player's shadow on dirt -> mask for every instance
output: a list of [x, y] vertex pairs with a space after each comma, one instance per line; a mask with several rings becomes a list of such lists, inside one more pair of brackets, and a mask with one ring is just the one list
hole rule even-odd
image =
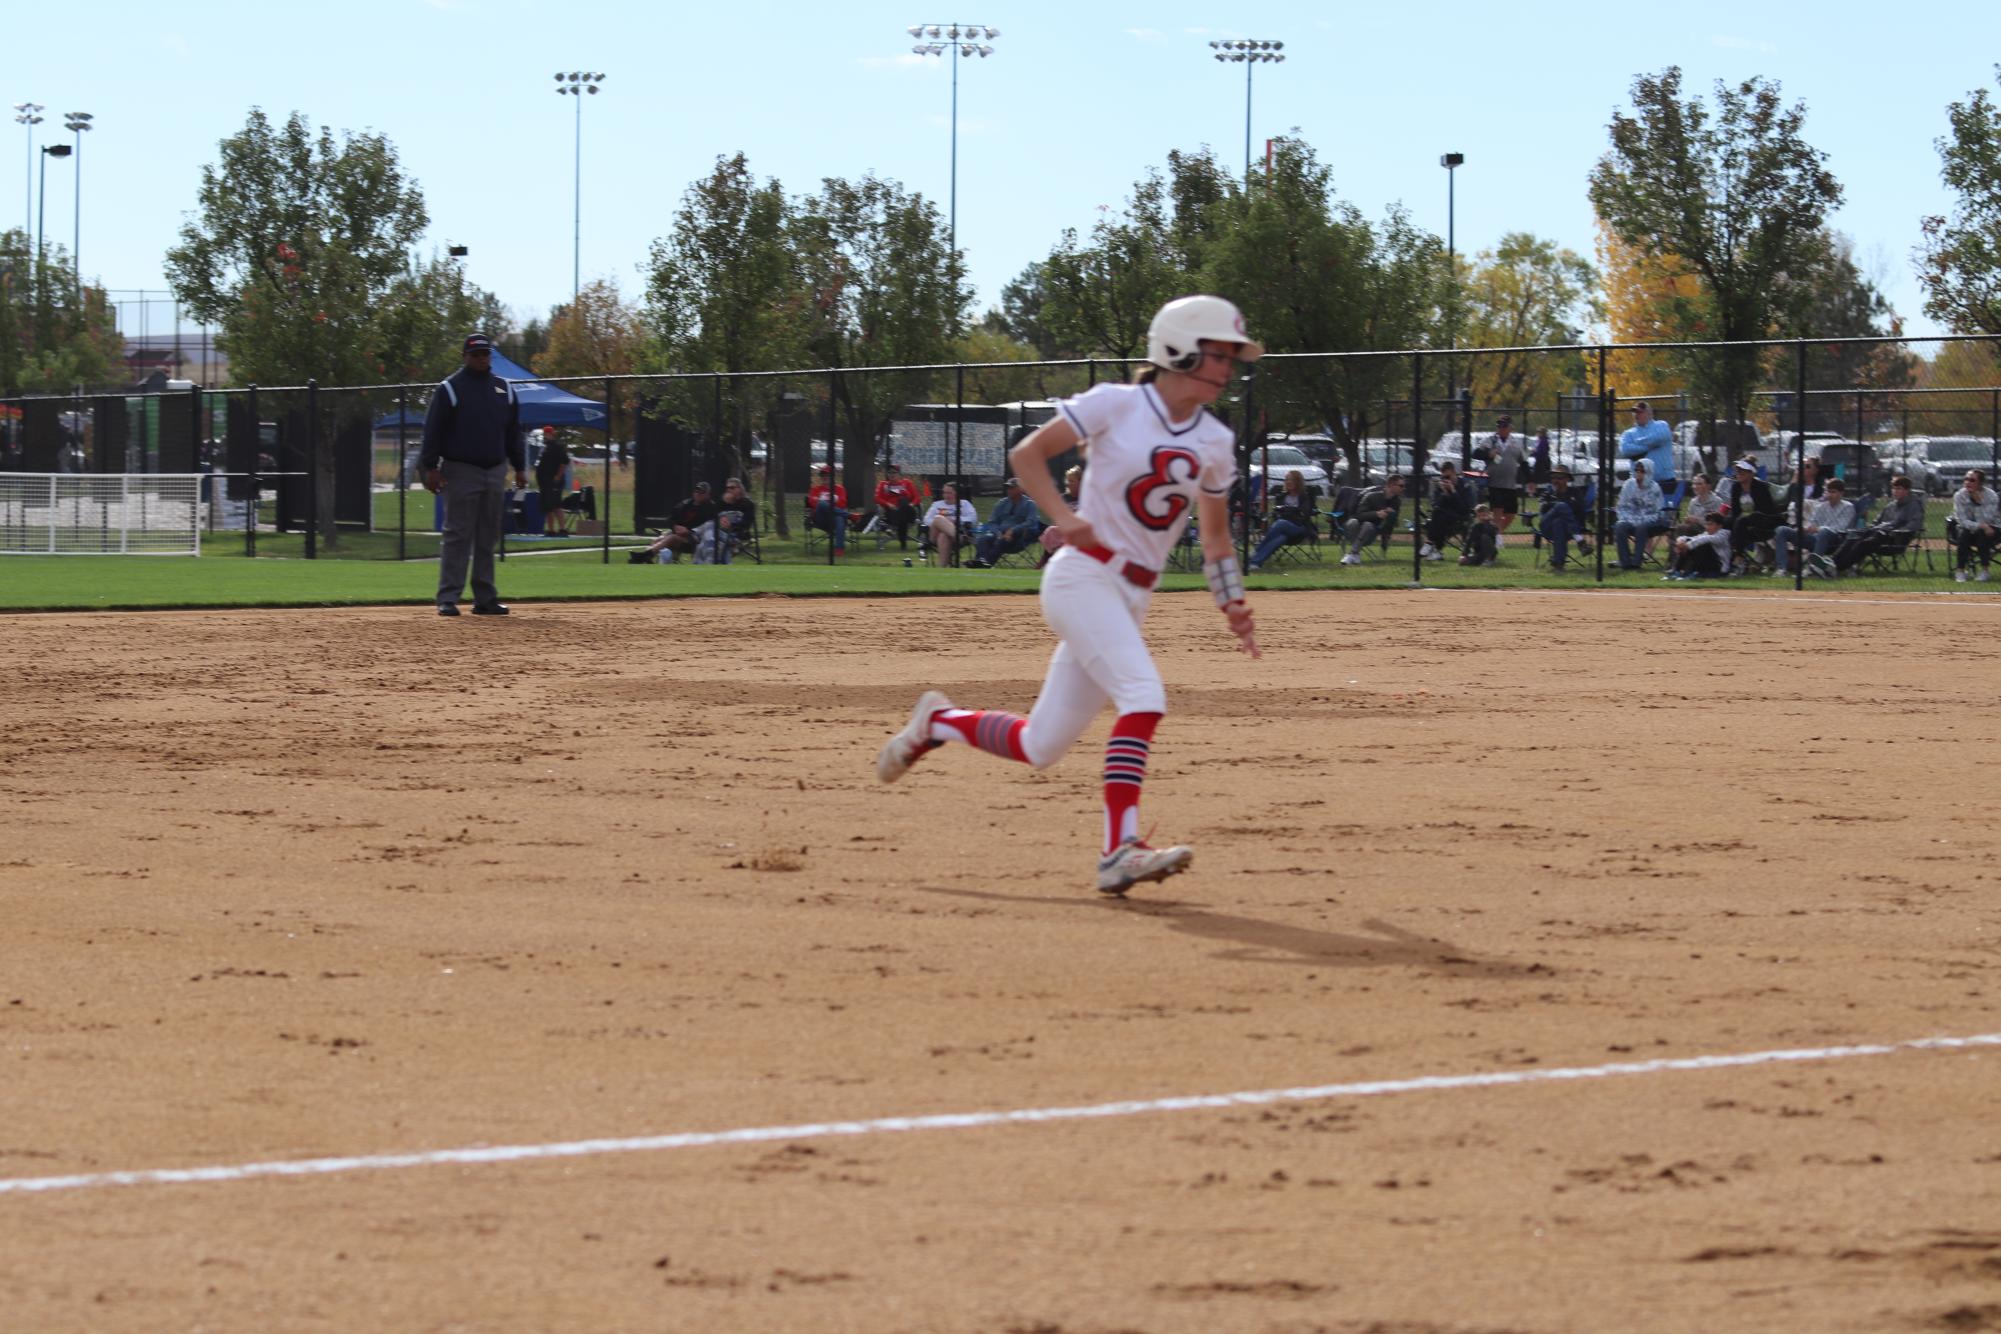
[[1214, 957], [1235, 961], [1322, 967], [1416, 967], [1455, 977], [1503, 978], [1551, 975], [1552, 970], [1544, 964], [1521, 965], [1474, 957], [1441, 940], [1420, 936], [1382, 921], [1368, 919], [1361, 924], [1371, 935], [1354, 935], [1292, 926], [1208, 910], [1185, 902], [1153, 898], [1131, 899], [1012, 895], [986, 891], [920, 886], [924, 892], [993, 903], [1052, 905], [1086, 911], [1121, 913], [1160, 919], [1176, 932], [1229, 943]]

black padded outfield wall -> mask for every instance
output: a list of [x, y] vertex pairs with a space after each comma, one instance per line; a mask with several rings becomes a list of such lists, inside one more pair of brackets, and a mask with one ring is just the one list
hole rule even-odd
[[23, 448], [20, 467], [21, 471], [48, 473], [60, 471], [59, 453], [62, 441], [60, 413], [67, 404], [66, 400], [43, 398], [23, 400]]
[[91, 446], [85, 467], [88, 471], [97, 474], [114, 474], [128, 471], [128, 447], [130, 439], [129, 407], [124, 396], [102, 395], [88, 400], [91, 417]]
[[186, 474], [198, 471], [195, 431], [185, 394], [174, 393], [159, 397], [148, 404], [156, 411], [157, 449], [155, 471], [165, 474]]
[[659, 412], [658, 400], [643, 402], [634, 424], [635, 441], [632, 470], [635, 493], [635, 517], [642, 529], [665, 517], [674, 504], [691, 493], [696, 480], [708, 480], [719, 495], [722, 478], [710, 476], [718, 465], [704, 435], [687, 429]]
[[334, 453], [334, 518], [337, 525], [366, 531], [372, 528], [371, 495], [372, 439], [369, 418], [350, 414], [340, 422], [332, 437]]
[[227, 399], [224, 447], [224, 470], [231, 475], [226, 484], [226, 495], [233, 500], [244, 500], [249, 494], [249, 475], [257, 461], [256, 454], [259, 438], [256, 418], [249, 397], [233, 395]]

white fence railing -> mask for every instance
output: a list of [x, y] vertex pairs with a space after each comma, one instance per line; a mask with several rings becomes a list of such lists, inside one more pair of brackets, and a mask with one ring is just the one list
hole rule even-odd
[[124, 474], [93, 475], [0, 473], [0, 555], [199, 555], [203, 510], [200, 475]]

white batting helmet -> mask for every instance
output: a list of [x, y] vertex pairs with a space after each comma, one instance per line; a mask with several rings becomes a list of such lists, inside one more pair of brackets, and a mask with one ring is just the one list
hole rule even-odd
[[1191, 371], [1200, 361], [1200, 340], [1239, 344], [1237, 359], [1254, 362], [1264, 354], [1263, 345], [1249, 338], [1241, 311], [1227, 299], [1212, 295], [1193, 295], [1170, 301], [1155, 314], [1148, 332], [1147, 361], [1160, 368], [1173, 371]]

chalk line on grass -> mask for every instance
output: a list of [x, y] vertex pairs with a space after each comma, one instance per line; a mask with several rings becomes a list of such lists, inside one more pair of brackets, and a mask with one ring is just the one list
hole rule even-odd
[[105, 1187], [240, 1181], [271, 1177], [315, 1176], [432, 1166], [508, 1163], [794, 1140], [1049, 1123], [1276, 1104], [1740, 1068], [1775, 1064], [1829, 1061], [1924, 1051], [1962, 1051], [2001, 1046], [2001, 1033], [1831, 1047], [1783, 1049], [1538, 1070], [1511, 1070], [1122, 1101], [1073, 1106], [905, 1116], [658, 1135], [256, 1162], [173, 1169], [147, 1169], [0, 1180], [0, 1195], [47, 1194]]

